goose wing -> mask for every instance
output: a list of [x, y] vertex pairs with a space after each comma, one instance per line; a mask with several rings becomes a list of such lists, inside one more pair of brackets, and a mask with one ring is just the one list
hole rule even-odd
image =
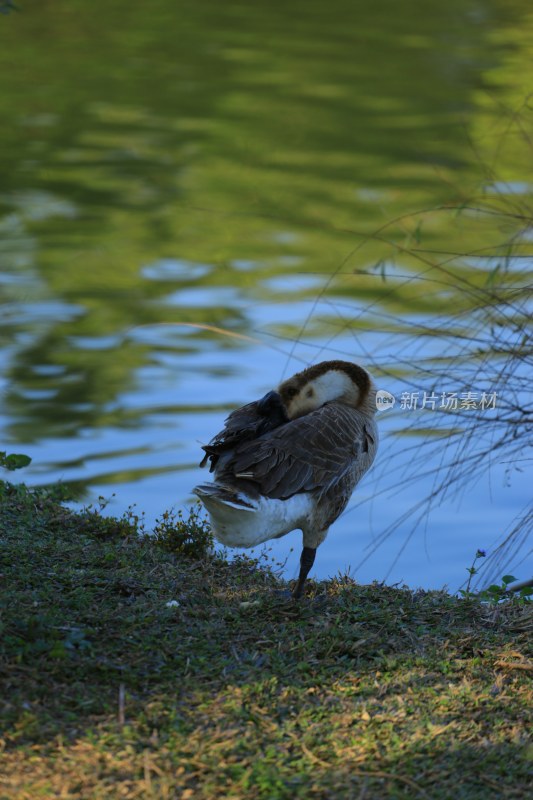
[[238, 445], [230, 458], [224, 464], [221, 475], [216, 477], [218, 481], [236, 483], [240, 481], [251, 482], [263, 496], [280, 499], [286, 499], [300, 492], [316, 491], [321, 495], [328, 493], [334, 486], [340, 483], [345, 486], [348, 477], [350, 492], [372, 462], [376, 446], [376, 434], [374, 425], [370, 418], [342, 403], [331, 402], [314, 411], [265, 434], [258, 439]]
[[283, 424], [287, 421], [286, 413], [278, 393], [272, 392], [259, 401], [252, 402], [233, 411], [225, 421], [224, 427], [209, 443], [201, 448], [206, 452], [200, 466], [204, 466], [210, 458], [210, 472], [214, 470], [221, 455], [233, 449], [239, 444], [256, 439], [267, 432]]

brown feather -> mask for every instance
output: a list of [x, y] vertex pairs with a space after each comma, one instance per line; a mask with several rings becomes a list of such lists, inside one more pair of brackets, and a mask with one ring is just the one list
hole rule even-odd
[[231, 485], [239, 482], [237, 475], [246, 473], [247, 480], [254, 485], [257, 493], [270, 498], [286, 499], [299, 492], [316, 492], [317, 496], [330, 501], [327, 516], [330, 524], [346, 505], [355, 485], [371, 464], [375, 453], [375, 430], [369, 433], [369, 425], [373, 426], [373, 421], [355, 409], [341, 403], [331, 402], [313, 412], [289, 422], [281, 428], [267, 433], [252, 442], [239, 444], [216, 476], [216, 481]]

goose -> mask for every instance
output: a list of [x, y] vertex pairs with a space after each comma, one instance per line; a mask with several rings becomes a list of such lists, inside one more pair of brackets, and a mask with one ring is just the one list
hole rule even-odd
[[200, 466], [208, 465], [214, 482], [197, 485], [193, 490], [205, 507], [216, 539], [226, 546], [250, 548], [298, 529], [302, 530], [303, 538], [299, 575], [292, 594], [296, 600], [302, 596], [307, 577], [314, 563], [317, 549], [327, 536], [330, 527], [345, 508], [355, 487], [370, 467], [376, 455], [378, 435], [374, 417], [376, 410], [376, 387], [370, 375], [363, 367], [349, 361], [331, 360], [313, 365], [292, 376], [259, 400], [243, 406], [230, 414], [223, 428], [203, 449], [205, 454]]

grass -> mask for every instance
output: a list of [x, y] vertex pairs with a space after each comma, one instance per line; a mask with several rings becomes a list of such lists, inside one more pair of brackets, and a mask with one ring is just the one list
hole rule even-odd
[[216, 555], [183, 556], [168, 547], [168, 528], [158, 541], [138, 537], [134, 520], [106, 518], [96, 513], [74, 514], [59, 504], [52, 493], [0, 483], [1, 594], [0, 695], [2, 705], [0, 737], [0, 798], [195, 798], [267, 799], [302, 798], [523, 798], [529, 793], [533, 753], [530, 734], [532, 717], [531, 603], [511, 601], [491, 607], [472, 598], [458, 600], [442, 591], [423, 592], [377, 585], [361, 586], [346, 578], [311, 584], [308, 597], [298, 605], [277, 592], [286, 586], [259, 560], [241, 559], [231, 563]]

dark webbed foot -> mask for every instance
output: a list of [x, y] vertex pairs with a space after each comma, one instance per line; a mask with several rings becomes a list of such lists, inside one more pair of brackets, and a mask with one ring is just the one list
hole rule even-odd
[[299, 599], [302, 597], [306, 579], [314, 563], [316, 554], [316, 548], [304, 547], [300, 559], [300, 570], [298, 580], [293, 590], [292, 595], [294, 599]]

